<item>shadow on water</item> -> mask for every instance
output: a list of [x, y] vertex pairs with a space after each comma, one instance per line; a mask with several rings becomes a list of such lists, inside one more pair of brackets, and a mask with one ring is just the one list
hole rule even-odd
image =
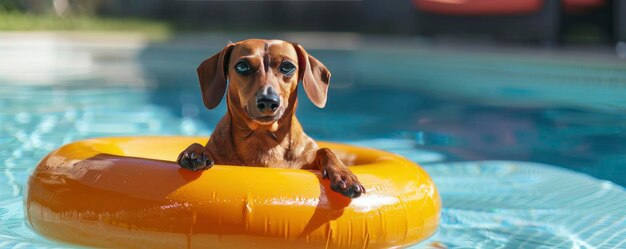
[[[541, 99], [529, 93], [540, 91], [549, 97], [563, 95], [547, 85], [552, 78], [546, 80], [546, 88], [524, 90], [524, 80], [543, 81], [531, 68], [525, 73], [533, 77], [516, 77], [506, 86], [498, 85], [514, 76], [495, 74], [491, 71], [480, 71], [481, 68], [510, 68], [514, 56], [504, 57], [501, 64], [498, 60], [477, 60], [472, 77], [482, 87], [491, 85], [501, 90], [500, 101], [489, 101], [490, 95], [483, 100], [464, 96], [465, 92], [477, 91], [478, 85], [469, 84], [460, 86], [454, 83], [463, 83], [467, 68], [461, 68], [456, 57], [439, 56], [438, 52], [429, 52], [418, 56], [388, 55], [384, 58], [365, 50], [323, 50], [309, 49], [310, 53], [322, 61], [333, 73], [327, 107], [322, 110], [315, 108], [305, 97], [301, 89], [298, 116], [308, 134], [317, 139], [341, 141], [350, 141], [382, 138], [411, 139], [415, 149], [436, 151], [445, 155], [444, 161], [501, 160], [531, 161], [555, 165], [582, 172], [626, 186], [626, 143], [626, 115], [622, 112]], [[197, 65], [204, 59], [219, 51], [229, 39], [207, 39], [206, 44], [193, 43], [187, 47], [186, 42], [152, 44], [143, 50], [138, 58], [146, 76], [155, 86], [150, 97], [151, 101], [168, 109], [177, 117], [194, 120], [211, 130], [226, 111], [224, 103], [211, 112], [203, 108], [195, 71]], [[565, 66], [585, 68], [585, 65], [572, 66], [562, 61], [545, 63], [543, 70], [561, 72]], [[587, 70], [588, 84], [594, 84], [594, 77], [601, 78], [601, 71]], [[526, 102], [507, 102], [509, 97], [521, 97]], [[466, 54], [464, 64], [473, 60]], [[620, 81], [626, 79], [626, 75], [620, 74]], [[401, 61], [390, 66], [389, 61]], [[532, 63], [522, 61], [513, 63]]]

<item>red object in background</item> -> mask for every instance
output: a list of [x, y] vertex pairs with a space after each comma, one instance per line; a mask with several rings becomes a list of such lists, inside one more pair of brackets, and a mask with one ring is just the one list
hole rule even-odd
[[414, 6], [421, 10], [433, 13], [448, 15], [496, 15], [519, 14], [533, 13], [541, 9], [543, 2], [542, 0], [413, 0]]
[[[438, 14], [451, 15], [475, 16], [482, 15], [505, 15], [526, 14], [539, 11], [543, 5], [544, 0], [413, 0], [414, 6], [420, 10]], [[562, 0], [565, 10], [569, 12], [575, 12], [591, 8], [600, 7], [605, 4], [606, 0]]]

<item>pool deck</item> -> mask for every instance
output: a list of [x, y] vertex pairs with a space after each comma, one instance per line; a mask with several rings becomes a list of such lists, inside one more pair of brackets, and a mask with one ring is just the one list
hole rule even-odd
[[395, 35], [380, 35], [334, 32], [296, 32], [264, 33], [234, 32], [229, 33], [217, 32], [197, 32], [175, 33], [165, 38], [152, 38], [140, 32], [84, 31], [32, 31], [28, 32], [16, 31], [0, 31], [0, 45], [8, 45], [25, 42], [29, 43], [51, 41], [68, 44], [81, 45], [89, 44], [95, 46], [104, 44], [109, 45], [145, 45], [151, 43], [156, 43], [173, 47], [183, 46], [202, 47], [221, 46], [230, 41], [236, 41], [250, 38], [279, 39], [297, 42], [310, 49], [339, 50], [357, 50], [376, 49], [391, 50], [424, 49], [481, 53], [508, 54], [516, 54], [526, 56], [545, 56], [567, 58], [580, 58], [618, 62], [626, 58], [626, 45], [621, 43], [614, 46], [604, 45], [568, 45], [557, 47], [545, 47], [537, 45], [506, 44], [485, 39], [428, 38], [417, 36]]

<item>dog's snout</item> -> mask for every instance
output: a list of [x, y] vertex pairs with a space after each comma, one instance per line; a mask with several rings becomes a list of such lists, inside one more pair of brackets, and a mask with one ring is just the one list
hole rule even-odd
[[280, 105], [280, 97], [272, 87], [269, 87], [265, 88], [257, 94], [256, 99], [256, 105], [258, 110], [262, 113], [272, 113], [276, 111]]

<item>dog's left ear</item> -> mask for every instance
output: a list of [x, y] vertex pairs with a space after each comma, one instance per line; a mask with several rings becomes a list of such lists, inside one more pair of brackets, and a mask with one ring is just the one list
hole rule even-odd
[[223, 50], [207, 59], [202, 62], [197, 69], [197, 72], [200, 84], [204, 105], [209, 109], [214, 109], [221, 102], [226, 90], [227, 71], [230, 54], [235, 44], [230, 43]]
[[322, 108], [325, 106], [327, 99], [327, 95], [331, 74], [323, 64], [315, 58], [307, 53], [303, 47], [294, 43], [293, 45], [298, 55], [299, 77], [302, 81], [303, 86], [306, 93], [309, 98], [317, 107]]

